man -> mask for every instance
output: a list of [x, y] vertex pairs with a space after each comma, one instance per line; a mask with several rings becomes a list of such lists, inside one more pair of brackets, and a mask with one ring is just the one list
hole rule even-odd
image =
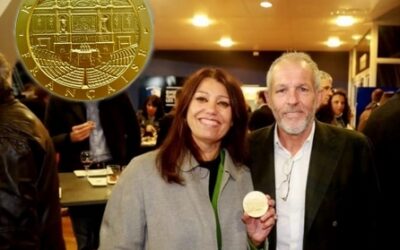
[[384, 91], [380, 88], [377, 88], [373, 90], [371, 94], [371, 102], [367, 104], [362, 113], [360, 114], [358, 123], [357, 130], [361, 132], [364, 128], [367, 121], [373, 110], [380, 106], [380, 100], [383, 95], [384, 95]]
[[398, 196], [400, 189], [398, 184], [400, 172], [399, 166], [400, 138], [400, 90], [398, 90], [393, 97], [386, 101], [384, 105], [381, 105], [372, 112], [362, 132], [370, 138], [373, 143], [378, 175], [380, 180], [382, 195], [382, 201], [379, 203], [381, 211], [379, 214], [379, 227], [380, 241], [383, 245], [381, 249], [392, 249], [397, 245], [398, 231], [392, 229], [400, 223], [400, 215], [396, 206], [393, 205], [393, 199]]
[[320, 99], [318, 108], [316, 112], [315, 117], [320, 121], [327, 123], [331, 123], [335, 116], [333, 111], [329, 102], [333, 94], [333, 89], [332, 84], [333, 80], [331, 76], [331, 75], [324, 71], [320, 70], [319, 73], [320, 88], [319, 86], [320, 94]]
[[157, 139], [156, 146], [159, 147], [163, 142], [167, 136], [171, 127], [176, 114], [176, 108], [181, 97], [181, 93], [182, 89], [180, 88], [176, 90], [175, 95], [175, 101], [174, 105], [168, 114], [165, 115], [160, 119], [159, 124], [159, 130], [157, 135]]
[[60, 206], [58, 192], [58, 179], [56, 167], [55, 154], [51, 139], [42, 123], [31, 111], [13, 96], [11, 84], [11, 71], [8, 63], [0, 53], [0, 249], [65, 249], [61, 225]]
[[272, 195], [276, 201], [277, 221], [276, 231], [269, 237], [271, 249], [319, 250], [342, 249], [374, 249], [376, 229], [375, 221], [377, 216], [376, 210], [378, 190], [376, 177], [373, 169], [370, 148], [366, 138], [359, 133], [338, 128], [316, 121], [314, 117], [315, 111], [319, 104], [319, 86], [318, 67], [309, 56], [303, 53], [286, 53], [273, 62], [267, 74], [267, 100], [276, 119], [276, 124], [253, 132], [250, 137], [251, 169], [255, 189]]
[[248, 127], [250, 131], [256, 130], [263, 127], [270, 125], [275, 121], [274, 117], [270, 108], [268, 107], [265, 95], [265, 91], [259, 91], [257, 94], [257, 104], [259, 105], [257, 109], [251, 114], [249, 120]]
[[[59, 167], [60, 171], [65, 172], [83, 168], [80, 158], [80, 153], [87, 150], [91, 151], [96, 165], [117, 164], [122, 165], [126, 165], [134, 156], [138, 154], [141, 140], [140, 135], [140, 130], [135, 111], [130, 101], [129, 97], [125, 92], [116, 96], [97, 102], [73, 102], [54, 97], [50, 98], [47, 108], [45, 121], [51, 135], [57, 151], [59, 154]], [[69, 207], [69, 212], [78, 246], [78, 250], [85, 249], [97, 249], [99, 242], [99, 231], [105, 205], [101, 204], [99, 205], [90, 205]]]
[[331, 76], [331, 75], [324, 71], [321, 70], [319, 71], [320, 75], [320, 88], [319, 88], [321, 92], [320, 101], [320, 106], [325, 105], [327, 105], [331, 96], [333, 95], [333, 83], [332, 85], [333, 80]]

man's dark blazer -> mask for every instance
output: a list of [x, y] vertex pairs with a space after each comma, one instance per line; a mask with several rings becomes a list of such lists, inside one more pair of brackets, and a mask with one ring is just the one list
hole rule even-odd
[[[372, 160], [370, 147], [366, 138], [360, 133], [336, 127], [316, 121], [316, 125], [309, 168], [306, 191], [303, 250], [309, 250], [375, 249], [376, 218], [378, 215], [376, 211], [378, 191], [377, 179]], [[274, 125], [253, 132], [250, 137], [250, 147], [251, 159], [250, 166], [255, 190], [259, 190], [270, 195], [275, 199], [281, 199], [275, 195], [274, 148]], [[270, 237], [270, 249], [276, 249], [276, 230], [273, 231]]]
[[[140, 133], [140, 128], [137, 120], [136, 113], [127, 94], [123, 93], [111, 98], [103, 100], [99, 102], [99, 119], [105, 135], [107, 145], [113, 158], [112, 161], [118, 164], [125, 165], [139, 152], [141, 140]], [[72, 143], [69, 135], [73, 126], [86, 122], [86, 108], [84, 103], [68, 101], [55, 97], [51, 97], [46, 112], [45, 123], [51, 135], [56, 148], [56, 151], [60, 153], [59, 166], [59, 171], [64, 172], [71, 171], [82, 168], [79, 157], [81, 150], [89, 150], [89, 139], [76, 143]]]

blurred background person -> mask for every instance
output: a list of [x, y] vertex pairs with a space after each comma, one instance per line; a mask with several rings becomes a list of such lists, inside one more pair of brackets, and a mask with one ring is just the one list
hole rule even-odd
[[159, 130], [159, 124], [160, 120], [164, 115], [163, 103], [160, 97], [156, 95], [149, 95], [143, 104], [142, 108], [137, 114], [138, 120], [141, 128], [142, 134], [142, 138], [147, 136], [151, 137], [155, 137]]
[[324, 71], [320, 70], [319, 73], [321, 97], [320, 98], [320, 102], [319, 106], [326, 105], [330, 102], [329, 101], [330, 98], [333, 94], [333, 79], [330, 74]]
[[[50, 98], [46, 114], [46, 124], [49, 130], [59, 156], [59, 171], [64, 172], [70, 172], [77, 169], [84, 169], [80, 160], [80, 153], [87, 150], [91, 151], [94, 161], [93, 165], [103, 166], [110, 164], [126, 165], [133, 157], [139, 154], [140, 144], [140, 130], [135, 111], [127, 94], [124, 92], [115, 96], [96, 102], [75, 102], [69, 101], [53, 96]], [[79, 250], [84, 249], [98, 249], [99, 239], [99, 231], [105, 205], [102, 204], [98, 205], [92, 205], [74, 206], [68, 208]]]
[[379, 105], [378, 104], [384, 92], [381, 88], [377, 88], [373, 90], [371, 94], [371, 102], [366, 105], [365, 109], [369, 109], [374, 108]]
[[371, 102], [367, 104], [363, 111], [360, 115], [359, 118], [359, 122], [357, 128], [358, 131], [362, 131], [365, 126], [366, 122], [368, 119], [373, 110], [377, 108], [380, 104], [379, 105], [380, 100], [384, 93], [384, 91], [380, 88], [376, 88], [371, 94]]
[[330, 74], [324, 71], [320, 70], [319, 73], [320, 89], [319, 87], [320, 95], [320, 99], [317, 111], [316, 112], [316, 117], [319, 121], [328, 122], [328, 123], [333, 119], [333, 115], [332, 110], [329, 103], [331, 97], [333, 93], [333, 79]]
[[14, 97], [11, 85], [11, 72], [10, 67], [4, 56], [0, 53], [0, 198], [0, 249], [17, 249], [21, 250], [28, 249], [65, 249], [62, 232], [59, 196], [59, 186], [54, 148], [48, 132], [42, 123], [30, 110]]
[[[133, 159], [114, 188], [106, 208], [101, 230], [101, 249], [222, 249], [231, 250], [247, 249], [249, 239], [257, 246], [264, 242], [274, 223], [274, 207], [259, 219], [243, 216], [244, 224], [241, 219], [243, 214], [242, 202], [245, 195], [253, 189], [249, 170], [242, 164], [246, 157], [245, 143], [247, 131], [247, 114], [245, 100], [237, 80], [221, 69], [203, 68], [194, 73], [186, 80], [171, 129], [160, 149], [142, 155]], [[270, 206], [274, 204], [270, 198]]]
[[378, 201], [380, 210], [378, 223], [379, 231], [379, 241], [381, 245], [381, 249], [393, 249], [398, 243], [398, 231], [392, 229], [400, 224], [400, 215], [397, 207], [391, 201], [397, 197], [400, 191], [398, 183], [400, 174], [399, 161], [400, 143], [400, 90], [398, 90], [393, 97], [386, 101], [385, 104], [375, 109], [371, 114], [366, 123], [365, 127], [362, 131], [371, 141], [374, 147], [374, 154], [381, 186], [382, 195], [382, 199]]
[[157, 137], [157, 146], [160, 146], [165, 139], [168, 133], [173, 121], [176, 114], [176, 108], [179, 102], [181, 95], [182, 90], [181, 89], [177, 89], [175, 93], [175, 102], [173, 107], [170, 112], [160, 119], [159, 124], [159, 131]]
[[318, 110], [318, 117], [316, 114], [316, 117], [319, 121], [330, 124], [340, 127], [344, 128], [353, 129], [350, 123], [353, 116], [350, 106], [348, 102], [347, 94], [343, 90], [337, 89], [330, 98], [327, 105], [321, 106]]
[[24, 104], [44, 123], [45, 113], [48, 100], [50, 95], [47, 91], [34, 81], [30, 75], [24, 67], [21, 61], [19, 59], [14, 66], [12, 73], [13, 85], [14, 89], [14, 93], [19, 100]]
[[23, 92], [22, 93], [22, 97], [21, 95], [20, 101], [28, 107], [40, 120], [44, 123], [47, 104], [50, 96], [49, 93], [37, 84], [38, 83], [28, 83], [23, 86], [29, 89], [29, 93]]
[[340, 127], [345, 128], [353, 129], [353, 128], [350, 123], [353, 116], [348, 100], [347, 93], [341, 89], [337, 89], [330, 98], [330, 100], [329, 100], [333, 113], [334, 117], [332, 121], [331, 122], [332, 124]]
[[275, 119], [270, 108], [268, 106], [264, 91], [258, 91], [257, 94], [257, 98], [256, 102], [258, 106], [257, 109], [252, 112], [250, 116], [249, 121], [248, 127], [250, 131], [251, 131], [270, 125], [274, 123]]

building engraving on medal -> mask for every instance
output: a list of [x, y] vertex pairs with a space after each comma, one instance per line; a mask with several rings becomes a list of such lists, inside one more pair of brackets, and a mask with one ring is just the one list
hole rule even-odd
[[[88, 100], [105, 97], [110, 93], [106, 85], [114, 84], [111, 89], [120, 89], [133, 81], [140, 72], [150, 55], [152, 43], [152, 24], [144, 1], [120, 0], [25, 0], [21, 8], [17, 22], [17, 41], [21, 56], [29, 52], [30, 56], [21, 57], [27, 67], [33, 75], [32, 69], [36, 68], [31, 64], [36, 64], [40, 70], [36, 74], [37, 81], [45, 87], [49, 81], [53, 81], [53, 90], [60, 89], [58, 95], [85, 100]], [[78, 92], [92, 89], [89, 96], [87, 92]], [[21, 26], [24, 21], [25, 29]]]

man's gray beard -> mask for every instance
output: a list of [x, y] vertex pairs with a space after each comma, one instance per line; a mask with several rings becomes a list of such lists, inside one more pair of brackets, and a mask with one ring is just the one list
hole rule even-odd
[[302, 121], [302, 124], [293, 128], [293, 127], [286, 126], [282, 121], [279, 121], [278, 124], [280, 128], [284, 130], [287, 134], [293, 135], [297, 135], [302, 133], [306, 129], [308, 124], [310, 123], [310, 119], [306, 119]]
[[282, 121], [284, 119], [279, 120], [276, 121], [280, 128], [286, 132], [287, 134], [294, 135], [298, 135], [305, 131], [309, 124], [313, 122], [314, 120], [316, 109], [316, 104], [315, 106], [312, 113], [304, 119], [300, 125], [293, 128], [290, 127], [285, 125]]

